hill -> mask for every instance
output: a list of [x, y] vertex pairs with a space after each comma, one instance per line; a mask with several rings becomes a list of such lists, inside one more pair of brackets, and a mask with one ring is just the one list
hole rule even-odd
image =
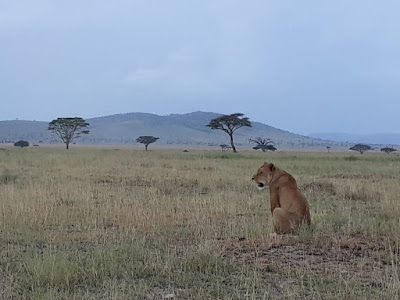
[[340, 133], [316, 133], [308, 136], [319, 139], [330, 140], [338, 142], [355, 143], [375, 144], [384, 145], [400, 145], [400, 134], [392, 133], [373, 134], [365, 135], [354, 134]]
[[[153, 135], [161, 138], [156, 144], [197, 145], [217, 145], [229, 142], [228, 135], [218, 130], [212, 130], [206, 126], [210, 120], [221, 115], [216, 113], [199, 111], [186, 114], [173, 114], [164, 116], [147, 113], [127, 113], [86, 119], [90, 126], [90, 134], [79, 139], [76, 143], [85, 144], [134, 144], [137, 137], [141, 135]], [[324, 147], [328, 145], [333, 146], [345, 146], [344, 144], [325, 141], [284, 131], [258, 122], [252, 122], [253, 128], [242, 128], [235, 133], [235, 141], [237, 145], [249, 145], [248, 138], [253, 137], [267, 137], [273, 140], [277, 147], [296, 148]], [[22, 139], [35, 143], [41, 141], [45, 143], [55, 143], [60, 141], [47, 130], [48, 123], [35, 121], [0, 121], [0, 141], [14, 141]]]
[[0, 142], [14, 142], [18, 140], [27, 140], [31, 142], [37, 142], [41, 141], [46, 142], [51, 142], [54, 138], [51, 133], [47, 131], [48, 123], [49, 122], [31, 121], [14, 120], [12, 121], [0, 121]]

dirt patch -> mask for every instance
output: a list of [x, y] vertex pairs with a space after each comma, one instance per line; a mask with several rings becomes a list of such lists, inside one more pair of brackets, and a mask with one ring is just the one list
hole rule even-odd
[[362, 281], [372, 285], [380, 285], [383, 279], [398, 273], [400, 260], [398, 248], [390, 247], [388, 242], [383, 239], [373, 240], [359, 235], [355, 236], [334, 236], [322, 235], [307, 241], [303, 241], [298, 236], [286, 235], [284, 236], [275, 236], [263, 241], [246, 240], [242, 238], [234, 241], [225, 241], [223, 246], [222, 255], [235, 261], [253, 265], [257, 268], [270, 272], [294, 272], [295, 274], [308, 273], [315, 275], [323, 275], [331, 277]]

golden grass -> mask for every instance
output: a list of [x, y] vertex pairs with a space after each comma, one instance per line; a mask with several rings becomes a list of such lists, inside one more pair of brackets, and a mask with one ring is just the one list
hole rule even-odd
[[[245, 152], [234, 154], [210, 151], [139, 151], [90, 148], [68, 150], [45, 148], [41, 149], [13, 149], [0, 151], [0, 185], [1, 213], [0, 224], [1, 270], [4, 275], [0, 282], [0, 298], [51, 299], [160, 299], [164, 295], [173, 293], [177, 299], [303, 299], [307, 298], [334, 299], [342, 298], [395, 299], [399, 298], [400, 184], [400, 160], [399, 156], [370, 153], [362, 155], [343, 153], [266, 153]], [[273, 236], [267, 193], [258, 191], [249, 178], [264, 161], [271, 161], [293, 174], [310, 202], [313, 224], [310, 229], [304, 228], [298, 236]]]

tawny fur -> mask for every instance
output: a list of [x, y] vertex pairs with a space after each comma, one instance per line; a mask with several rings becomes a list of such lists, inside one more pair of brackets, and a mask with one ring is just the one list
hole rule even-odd
[[253, 177], [253, 178], [259, 189], [263, 189], [267, 186], [269, 186], [270, 194], [270, 204], [275, 232], [282, 234], [295, 232], [299, 227], [303, 223], [310, 225], [311, 221], [308, 202], [302, 192], [298, 188], [296, 181], [292, 175], [270, 163], [264, 163], [264, 165], [258, 169], [257, 173]]

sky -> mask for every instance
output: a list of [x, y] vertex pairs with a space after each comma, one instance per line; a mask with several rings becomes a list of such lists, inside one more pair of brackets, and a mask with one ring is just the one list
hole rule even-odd
[[199, 110], [226, 114], [241, 112], [253, 120], [296, 133], [307, 134], [319, 132], [376, 133], [400, 133], [400, 1], [352, 0], [308, 0], [243, 1], [231, 0], [84, 0], [0, 0], [0, 120], [39, 120], [46, 121], [65, 116], [80, 116], [86, 118], [132, 112], [146, 112], [164, 115], [172, 113], [187, 113]]

